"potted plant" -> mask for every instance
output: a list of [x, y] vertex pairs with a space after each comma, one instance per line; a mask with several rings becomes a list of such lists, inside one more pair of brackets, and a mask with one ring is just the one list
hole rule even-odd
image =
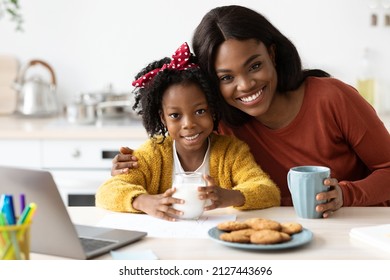
[[23, 31], [22, 27], [23, 19], [20, 10], [19, 0], [0, 0], [0, 20], [8, 15], [10, 18], [12, 22], [13, 20], [16, 24], [16, 31]]

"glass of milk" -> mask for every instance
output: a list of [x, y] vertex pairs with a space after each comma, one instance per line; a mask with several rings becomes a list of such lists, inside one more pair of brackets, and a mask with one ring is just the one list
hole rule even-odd
[[182, 211], [184, 214], [178, 218], [185, 219], [196, 219], [200, 217], [203, 213], [206, 201], [199, 199], [198, 187], [206, 186], [206, 183], [201, 172], [184, 172], [182, 173], [175, 173], [173, 180], [173, 185], [176, 189], [175, 194], [174, 192], [173, 197], [177, 198], [182, 199], [186, 202], [183, 204], [173, 204], [173, 208], [177, 210]]

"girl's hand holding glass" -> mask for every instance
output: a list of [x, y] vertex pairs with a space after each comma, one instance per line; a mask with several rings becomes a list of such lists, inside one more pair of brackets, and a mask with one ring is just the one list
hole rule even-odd
[[205, 175], [204, 178], [207, 184], [207, 187], [200, 187], [198, 190], [200, 199], [204, 200], [208, 200], [204, 209], [206, 211], [218, 208], [222, 208], [232, 206], [240, 206], [245, 203], [245, 199], [243, 195], [240, 191], [228, 189], [225, 189], [221, 187], [216, 185], [215, 181], [210, 175]]
[[133, 204], [134, 208], [144, 212], [149, 215], [158, 218], [170, 221], [176, 221], [175, 215], [180, 217], [183, 213], [181, 211], [175, 210], [172, 206], [172, 204], [183, 204], [184, 202], [183, 200], [172, 197], [176, 190], [175, 188], [171, 188], [161, 194], [153, 195], [147, 194], [143, 194], [134, 199]]

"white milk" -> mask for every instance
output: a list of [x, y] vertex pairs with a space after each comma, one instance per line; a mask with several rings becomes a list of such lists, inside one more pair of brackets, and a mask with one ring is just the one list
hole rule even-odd
[[185, 213], [179, 218], [188, 219], [195, 219], [202, 215], [205, 204], [205, 200], [201, 200], [198, 198], [199, 194], [197, 189], [201, 185], [197, 184], [184, 184], [176, 186], [176, 191], [173, 196], [173, 197], [182, 199], [186, 202], [183, 204], [174, 204], [172, 207], [183, 212]]
[[184, 219], [195, 219], [201, 216], [203, 212], [205, 205], [206, 200], [200, 200], [199, 197], [198, 186], [205, 186], [206, 184], [202, 177], [202, 173], [183, 173], [175, 174], [173, 186], [177, 189], [173, 195], [176, 198], [182, 199], [186, 202], [183, 204], [174, 204], [172, 207], [184, 213], [181, 217], [180, 215], [179, 218]]

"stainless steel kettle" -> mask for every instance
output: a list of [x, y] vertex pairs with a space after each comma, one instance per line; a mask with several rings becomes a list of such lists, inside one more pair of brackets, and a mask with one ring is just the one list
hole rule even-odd
[[[18, 92], [17, 96], [16, 113], [19, 114], [29, 116], [36, 116], [40, 117], [51, 116], [59, 113], [59, 105], [56, 93], [56, 78], [53, 69], [45, 62], [41, 60], [32, 60], [22, 69], [18, 77], [15, 87]], [[51, 82], [44, 81], [40, 76], [34, 76], [28, 79], [25, 77], [28, 69], [36, 65], [40, 65], [46, 68], [50, 72], [51, 78]]]

